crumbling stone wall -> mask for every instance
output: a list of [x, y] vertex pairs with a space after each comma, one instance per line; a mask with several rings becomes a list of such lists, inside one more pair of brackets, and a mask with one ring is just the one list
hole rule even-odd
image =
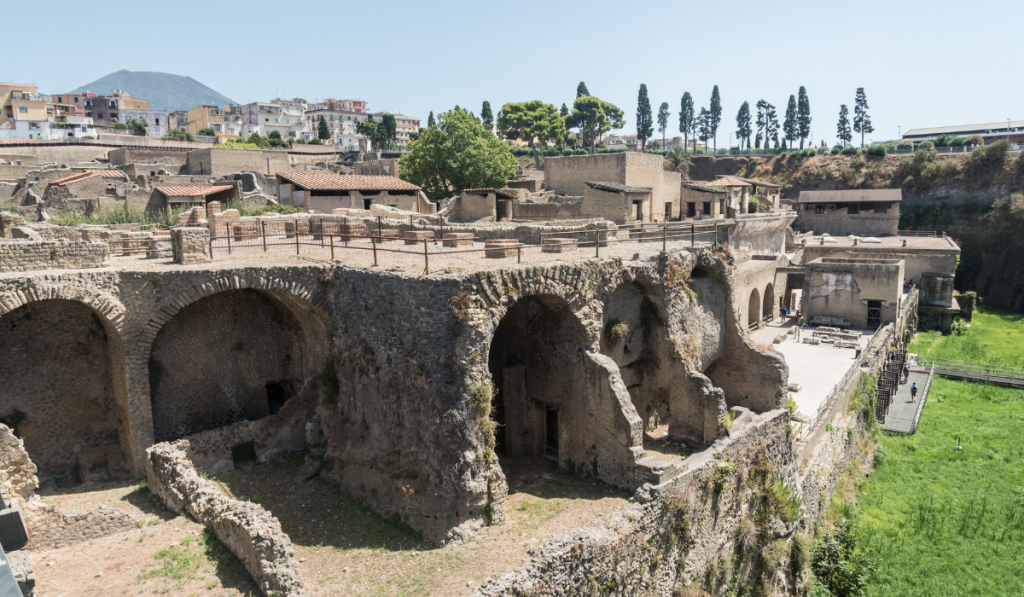
[[5, 498], [9, 501], [16, 499], [26, 500], [31, 498], [39, 484], [36, 474], [38, 470], [36, 465], [32, 462], [21, 441], [7, 425], [0, 424], [0, 490]]
[[264, 594], [285, 597], [300, 597], [306, 594], [289, 537], [283, 531], [278, 520], [262, 507], [249, 501], [241, 502], [231, 500], [210, 481], [200, 477], [186, 456], [189, 442], [183, 439], [177, 442], [157, 444], [147, 450], [147, 477], [150, 489], [176, 512], [186, 511], [196, 520], [210, 527], [222, 543], [242, 561]]
[[109, 266], [109, 255], [106, 243], [61, 240], [38, 240], [26, 242], [0, 242], [0, 273], [46, 270], [66, 269], [99, 268]]
[[32, 530], [33, 535], [26, 547], [27, 551], [42, 551], [71, 546], [108, 535], [138, 528], [139, 520], [127, 513], [117, 509], [104, 506], [88, 511], [63, 511], [54, 506], [46, 504], [37, 498], [24, 504], [23, 513], [26, 523]]

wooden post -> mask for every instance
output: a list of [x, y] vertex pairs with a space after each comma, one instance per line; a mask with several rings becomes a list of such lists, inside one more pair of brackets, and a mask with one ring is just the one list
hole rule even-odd
[[667, 223], [663, 225], [663, 247], [662, 251], [663, 253], [667, 252]]
[[596, 229], [595, 234], [595, 257], [599, 258], [600, 235], [600, 231]]
[[299, 239], [299, 234], [298, 223], [296, 220], [295, 228], [296, 250], [296, 255], [299, 255], [300, 248]]
[[262, 237], [263, 250], [266, 252], [267, 251], [266, 238], [266, 221], [261, 221]]
[[335, 260], [334, 247], [334, 237], [333, 233], [330, 237], [330, 246], [331, 260], [333, 261]]
[[423, 242], [424, 246], [425, 270], [425, 275], [429, 275], [430, 272], [429, 267], [429, 259], [428, 240], [424, 238]]
[[521, 264], [521, 251], [522, 247], [521, 246], [517, 246], [517, 263]]
[[374, 263], [375, 268], [378, 264], [377, 256], [376, 237], [371, 234], [371, 239], [373, 251]]
[[695, 223], [691, 223], [691, 247], [695, 246]]

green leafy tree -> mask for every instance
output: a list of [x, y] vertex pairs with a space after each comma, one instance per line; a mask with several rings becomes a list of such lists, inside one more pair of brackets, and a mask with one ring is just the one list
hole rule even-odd
[[805, 87], [801, 86], [798, 92], [797, 112], [798, 132], [800, 140], [800, 148], [803, 149], [805, 140], [810, 136], [812, 119], [810, 113], [809, 99]]
[[787, 107], [783, 124], [783, 128], [784, 138], [790, 142], [789, 145], [792, 146], [794, 141], [798, 138], [799, 128], [797, 117], [797, 104], [795, 96], [791, 95], [788, 101]]
[[162, 138], [166, 140], [188, 141], [190, 142], [195, 140], [193, 136], [189, 132], [178, 129], [173, 130], [169, 130]]
[[393, 114], [385, 112], [382, 116], [382, 121], [377, 125], [378, 135], [378, 139], [382, 148], [396, 148], [397, 138], [397, 121]]
[[812, 550], [810, 567], [817, 589], [820, 584], [828, 597], [864, 597], [867, 593], [866, 589], [868, 580], [877, 567], [877, 563], [870, 549], [856, 550], [856, 525], [851, 521], [843, 519], [838, 530], [826, 530]]
[[853, 130], [861, 135], [861, 148], [864, 148], [865, 138], [865, 134], [874, 132], [871, 120], [868, 111], [869, 108], [863, 86], [857, 89], [856, 93], [853, 126]]
[[480, 117], [483, 125], [490, 130], [494, 122], [494, 118], [491, 107], [489, 101], [483, 101]]
[[127, 128], [137, 135], [144, 135], [147, 133], [148, 123], [144, 118], [138, 117], [140, 118], [131, 118], [126, 121]]
[[432, 111], [429, 112], [427, 123], [427, 127], [430, 127], [435, 126], [436, 123], [434, 115]]
[[708, 124], [711, 135], [715, 139], [714, 144], [714, 149], [717, 150], [717, 131], [721, 123], [722, 115], [722, 105], [718, 86], [715, 84], [710, 101], [709, 118]]
[[565, 122], [553, 104], [546, 104], [539, 100], [533, 100], [526, 102], [505, 104], [500, 111], [501, 115], [498, 121], [498, 130], [503, 138], [511, 140], [525, 140], [532, 151], [537, 169], [541, 168], [538, 148], [538, 144], [546, 146], [549, 140], [559, 144], [566, 134]]
[[262, 149], [271, 147], [267, 138], [261, 136], [257, 133], [252, 133], [246, 140], [246, 142], [257, 146]]
[[368, 118], [364, 121], [356, 123], [356, 132], [364, 136], [374, 148], [379, 148], [378, 144], [379, 134], [377, 130], [378, 126], [377, 122], [371, 118]]
[[688, 149], [688, 139], [691, 133], [694, 132], [696, 123], [693, 98], [689, 92], [684, 92], [681, 101], [681, 107], [679, 115], [679, 131], [684, 135], [684, 149]]
[[840, 106], [839, 117], [837, 127], [837, 139], [842, 142], [844, 149], [852, 140], [852, 135], [851, 124], [849, 118], [849, 112], [847, 106], [844, 104]]
[[197, 134], [201, 136], [216, 136], [216, 131], [211, 127], [205, 127], [198, 130]]
[[517, 164], [507, 144], [488, 131], [464, 110], [454, 110], [439, 114], [437, 125], [422, 130], [419, 138], [409, 143], [409, 153], [401, 158], [400, 177], [419, 186], [432, 199], [451, 197], [468, 188], [503, 187], [516, 170]]
[[660, 105], [657, 118], [658, 126], [658, 130], [662, 135], [662, 146], [665, 145], [666, 132], [669, 126], [670, 110], [668, 102], [664, 102]]
[[591, 96], [584, 95], [576, 98], [574, 102], [573, 110], [568, 119], [568, 126], [572, 128], [579, 128], [583, 134], [584, 140], [590, 147], [590, 154], [594, 152], [597, 137], [610, 130], [622, 128], [625, 123], [623, 111], [612, 104]]
[[[763, 131], [764, 148], [769, 148], [769, 143], [775, 138], [777, 146], [777, 134], [779, 126], [777, 118], [775, 106], [763, 100], [759, 100], [756, 105], [757, 111], [757, 115], [756, 124], [758, 131]], [[758, 137], [762, 137], [759, 132]], [[760, 147], [760, 142], [757, 146]]]
[[653, 136], [654, 131], [652, 110], [647, 88], [646, 84], [641, 84], [639, 89], [637, 109], [637, 120], [636, 129], [641, 151], [645, 148], [647, 140]]
[[319, 138], [315, 138], [308, 142], [308, 144], [313, 145], [321, 145], [323, 144]]
[[267, 140], [270, 146], [275, 148], [286, 147], [288, 144], [284, 140], [280, 132], [275, 130], [269, 133]]
[[[568, 118], [570, 113], [568, 108], [564, 102], [560, 107], [559, 114], [561, 116], [568, 126]], [[563, 137], [562, 148], [564, 151], [566, 142], [569, 142], [571, 146], [575, 146], [576, 142], [576, 137], [567, 133], [565, 137]]]
[[740, 142], [739, 145], [741, 150], [744, 148], [743, 143], [745, 139], [747, 142], [747, 147], [749, 150], [749, 138], [752, 133], [751, 116], [749, 102], [744, 101], [737, 114], [736, 121], [737, 127], [736, 134]]
[[331, 133], [329, 129], [327, 121], [324, 115], [320, 115], [318, 125], [317, 138], [322, 141], [327, 140], [331, 138]]
[[582, 80], [578, 85], [576, 92], [576, 97], [589, 96], [589, 92], [584, 82]]

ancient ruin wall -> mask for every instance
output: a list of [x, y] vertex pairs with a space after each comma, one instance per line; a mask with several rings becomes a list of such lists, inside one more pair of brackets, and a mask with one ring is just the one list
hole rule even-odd
[[290, 540], [281, 528], [280, 522], [261, 506], [248, 501], [240, 502], [231, 500], [210, 481], [199, 476], [185, 454], [190, 444], [186, 439], [177, 442], [157, 444], [147, 450], [147, 477], [150, 490], [164, 501], [171, 510], [178, 512], [187, 511], [194, 519], [210, 527], [220, 541], [242, 561], [264, 594], [285, 597], [300, 597], [306, 594]]
[[61, 240], [36, 240], [19, 242], [0, 242], [0, 273], [62, 269], [99, 268], [109, 266], [108, 244], [100, 242], [81, 242]]

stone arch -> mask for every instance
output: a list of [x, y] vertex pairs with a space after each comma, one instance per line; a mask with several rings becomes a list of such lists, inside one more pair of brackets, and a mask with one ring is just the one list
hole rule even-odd
[[152, 414], [153, 441], [166, 441], [243, 420], [254, 420], [276, 412], [284, 399], [299, 395], [322, 367], [328, 353], [326, 299], [319, 287], [263, 276], [239, 277], [219, 279], [193, 287], [162, 308], [146, 328], [142, 354], [147, 358], [149, 407]]
[[135, 467], [132, 458], [134, 445], [133, 424], [128, 396], [123, 343], [124, 306], [103, 293], [81, 294], [71, 285], [63, 288], [40, 286], [28, 288], [16, 297], [4, 297], [0, 319], [0, 363], [4, 363], [3, 389], [0, 393], [0, 417], [18, 433], [43, 476], [53, 475], [60, 484], [129, 473]]
[[637, 458], [642, 454], [642, 425], [613, 360], [592, 350], [594, 343], [590, 333], [564, 298], [553, 294], [527, 294], [506, 308], [492, 336], [488, 356], [488, 366], [496, 393], [493, 412], [499, 427], [499, 450], [510, 457], [548, 457], [564, 468], [581, 468], [611, 483], [631, 487], [635, 484]]
[[775, 307], [774, 306], [774, 292], [772, 283], [768, 283], [764, 291], [762, 302], [761, 317], [770, 321], [774, 320]]
[[747, 311], [747, 318], [746, 325], [750, 328], [758, 327], [757, 326], [760, 320], [759, 314], [760, 315], [762, 307], [759, 294], [758, 289], [754, 288], [751, 292], [748, 302]]

